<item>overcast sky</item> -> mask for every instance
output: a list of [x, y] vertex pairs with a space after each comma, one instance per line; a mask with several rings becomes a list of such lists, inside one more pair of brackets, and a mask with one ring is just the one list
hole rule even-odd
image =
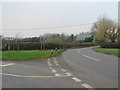
[[57, 27], [71, 25], [85, 24], [89, 23], [93, 23], [97, 20], [98, 16], [105, 14], [110, 18], [114, 20], [117, 20], [118, 18], [118, 3], [116, 2], [84, 2], [86, 3], [78, 2], [74, 2], [76, 3], [70, 2], [49, 2], [51, 3], [46, 2], [42, 3], [43, 2], [25, 2], [27, 3], [23, 2], [15, 3], [16, 2], [8, 3], [7, 2], [5, 3], [0, 4], [0, 12], [2, 12], [2, 18], [0, 14], [0, 19], [2, 19], [2, 22], [1, 21], [0, 24], [2, 23], [2, 26], [1, 25], [0, 28], [2, 27], [2, 34], [5, 36], [14, 36], [18, 33], [20, 33], [20, 36], [24, 37], [27, 36], [39, 36], [40, 34], [49, 33], [65, 33], [70, 34], [72, 33], [77, 34], [84, 31], [84, 32], [89, 31], [90, 31], [91, 25], [71, 27], [64, 28], [48, 29], [40, 29], [42, 28], [53, 27]]

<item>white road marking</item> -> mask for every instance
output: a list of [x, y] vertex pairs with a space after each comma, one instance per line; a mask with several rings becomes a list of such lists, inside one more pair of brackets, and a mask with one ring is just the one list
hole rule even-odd
[[10, 63], [8, 64], [0, 65], [0, 66], [4, 67], [8, 66], [15, 65], [15, 63]]
[[88, 88], [94, 88], [89, 85], [87, 84], [82, 84], [83, 87]]
[[57, 74], [54, 75], [58, 77], [60, 76], [61, 76], [61, 75], [57, 73]]
[[52, 78], [61, 77], [65, 77], [67, 76], [62, 76], [58, 75], [54, 76], [33, 76], [23, 75], [13, 74], [1, 73], [0, 74], [1, 75], [3, 75], [16, 77], [20, 77], [33, 78]]
[[57, 71], [53, 69], [52, 72], [54, 73], [58, 72]]
[[56, 62], [55, 60], [55, 64], [58, 64], [57, 60]]
[[[48, 65], [52, 72], [54, 73], [58, 72], [52, 67], [51, 61], [50, 63], [50, 59], [48, 59]], [[56, 75], [60, 76], [57, 74], [56, 74]]]
[[57, 64], [58, 64], [58, 63], [54, 57], [54, 63]]
[[57, 62], [55, 57], [52, 59], [54, 59], [54, 63], [58, 66], [59, 65], [58, 62]]
[[72, 79], [77, 82], [80, 82], [83, 81], [75, 77], [72, 78]]
[[52, 64], [48, 64], [50, 68], [52, 65]]
[[59, 64], [57, 63], [59, 62], [55, 61], [54, 60], [55, 64]]
[[65, 72], [66, 70], [65, 69], [61, 69], [61, 71]]
[[52, 65], [50, 61], [50, 59], [48, 59], [48, 66], [51, 67]]
[[50, 66], [50, 69], [54, 69], [54, 68]]
[[86, 55], [85, 54], [81, 54], [84, 56], [88, 58], [92, 59], [96, 61], [101, 61], [97, 59]]
[[78, 49], [78, 53], [79, 53], [84, 56], [90, 59], [92, 59], [96, 61], [101, 61], [97, 59], [86, 55], [81, 53]]
[[64, 73], [68, 76], [72, 76], [72, 74], [70, 73]]

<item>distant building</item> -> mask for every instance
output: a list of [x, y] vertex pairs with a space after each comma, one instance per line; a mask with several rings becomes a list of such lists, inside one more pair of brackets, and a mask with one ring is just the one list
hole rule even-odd
[[7, 40], [14, 40], [14, 38], [12, 37], [5, 37], [2, 39]]

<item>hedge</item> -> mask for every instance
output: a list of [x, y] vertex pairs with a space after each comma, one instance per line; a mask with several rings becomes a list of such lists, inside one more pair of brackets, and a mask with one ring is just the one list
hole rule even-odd
[[[10, 50], [18, 50], [18, 46], [19, 48], [19, 50], [41, 50], [41, 43], [37, 42], [20, 42], [16, 43], [12, 42], [13, 43], [2, 43], [2, 50], [8, 50], [9, 45], [10, 46]], [[56, 48], [61, 49], [72, 48], [76, 48], [85, 47], [94, 46], [94, 44], [92, 43], [68, 43], [62, 44], [64, 43], [59, 44], [55, 43], [43, 43], [42, 45], [42, 49], [55, 49]]]
[[118, 42], [110, 43], [112, 42], [107, 42], [105, 43], [106, 42], [102, 43], [99, 45], [103, 48], [120, 48], [120, 46]]

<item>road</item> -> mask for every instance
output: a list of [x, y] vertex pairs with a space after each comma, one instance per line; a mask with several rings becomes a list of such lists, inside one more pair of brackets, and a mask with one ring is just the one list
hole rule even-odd
[[64, 52], [59, 56], [50, 58], [37, 60], [27, 61], [3, 61], [1, 66], [0, 67], [2, 67], [2, 87], [5, 88], [118, 88], [118, 57], [116, 56], [108, 55], [96, 52], [91, 49], [91, 47], [87, 48], [77, 49], [71, 49]]

